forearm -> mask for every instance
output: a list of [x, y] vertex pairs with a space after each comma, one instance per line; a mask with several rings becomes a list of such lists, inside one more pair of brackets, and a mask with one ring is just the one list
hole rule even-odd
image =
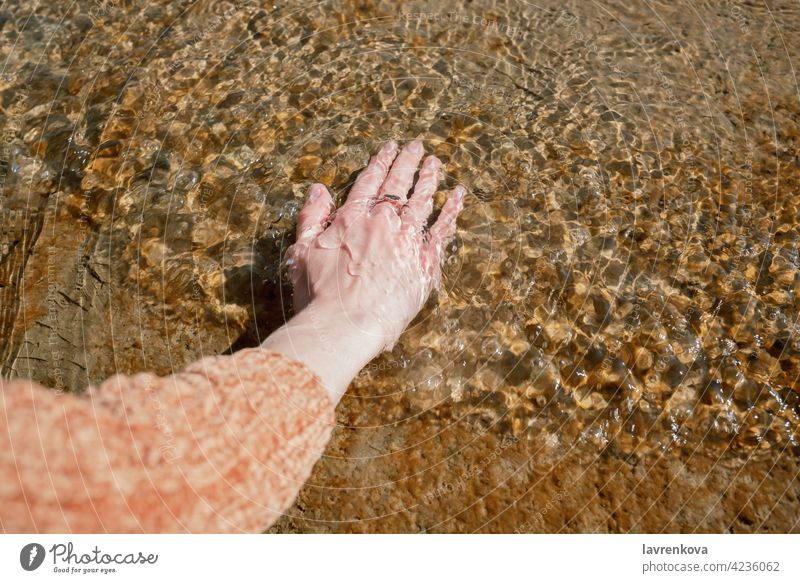
[[385, 341], [373, 323], [357, 314], [344, 314], [333, 305], [327, 306], [318, 302], [312, 302], [297, 315], [267, 338], [261, 345], [265, 349], [278, 352], [302, 362], [319, 377], [334, 404], [338, 402], [352, 380], [382, 349]]

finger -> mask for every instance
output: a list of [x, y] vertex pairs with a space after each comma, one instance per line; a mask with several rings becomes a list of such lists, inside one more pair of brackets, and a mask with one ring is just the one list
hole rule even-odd
[[392, 166], [388, 176], [380, 188], [377, 197], [379, 198], [386, 194], [398, 196], [401, 203], [407, 201], [407, 195], [413, 186], [414, 176], [424, 153], [424, 149], [422, 143], [416, 140], [405, 146], [397, 157]]
[[397, 144], [392, 140], [385, 144], [379, 152], [371, 158], [369, 165], [359, 175], [350, 191], [345, 206], [353, 207], [375, 198], [381, 185], [384, 181], [397, 154]]
[[372, 217], [379, 216], [384, 216], [387, 220], [390, 227], [393, 230], [399, 229], [402, 223], [401, 218], [396, 207], [397, 202], [386, 200], [375, 205], [370, 213]]
[[298, 216], [297, 223], [297, 241], [307, 241], [313, 239], [322, 232], [329, 217], [333, 206], [333, 202], [330, 194], [326, 187], [322, 184], [316, 183], [309, 188], [308, 197]]
[[463, 207], [465, 189], [459, 184], [450, 194], [442, 209], [438, 218], [430, 230], [427, 245], [427, 250], [431, 267], [437, 270], [442, 258], [444, 248], [455, 235], [456, 221], [458, 215]]
[[433, 208], [433, 196], [440, 180], [441, 161], [434, 156], [428, 156], [423, 164], [418, 180], [414, 188], [414, 192], [408, 202], [403, 214], [403, 224], [418, 229], [423, 227]]

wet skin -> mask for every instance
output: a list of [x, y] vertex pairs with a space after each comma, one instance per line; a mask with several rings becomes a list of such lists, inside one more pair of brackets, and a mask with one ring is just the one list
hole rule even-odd
[[441, 179], [441, 160], [429, 155], [422, 164], [416, 184], [413, 180], [425, 153], [419, 141], [411, 142], [398, 153], [398, 145], [390, 140], [372, 159], [356, 180], [343, 207], [335, 210], [329, 190], [319, 182], [310, 187], [307, 200], [298, 218], [296, 242], [288, 249], [286, 257], [294, 290], [295, 317], [266, 340], [262, 346], [301, 360], [320, 376], [334, 403], [338, 401], [355, 375], [380, 352], [392, 348], [400, 335], [423, 306], [431, 291], [440, 284], [442, 258], [445, 246], [455, 233], [456, 219], [463, 206], [465, 190], [459, 185], [451, 191], [436, 222], [428, 230], [424, 227], [433, 208], [433, 196]]

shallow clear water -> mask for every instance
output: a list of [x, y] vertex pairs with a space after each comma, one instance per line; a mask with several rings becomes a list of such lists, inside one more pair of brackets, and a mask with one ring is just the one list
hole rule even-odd
[[[447, 165], [443, 191], [460, 182], [470, 190], [441, 290], [392, 352], [381, 356], [364, 371], [339, 409], [341, 432], [332, 459], [370, 457], [398, 482], [419, 471], [407, 455], [450, 456], [437, 434], [406, 429], [419, 421], [512, 440], [515, 448], [535, 447], [536, 456], [563, 456], [574, 449], [629, 455], [763, 456], [769, 460], [800, 455], [800, 329], [798, 325], [798, 88], [795, 70], [800, 10], [794, 2], [436, 2], [177, 2], [95, 1], [69, 5], [8, 2], [0, 8], [4, 76], [0, 86], [6, 135], [3, 158], [10, 161], [0, 202], [9, 234], [0, 254], [5, 281], [2, 325], [4, 370], [75, 390], [116, 370], [172, 370], [203, 354], [255, 343], [279, 323], [287, 294], [279, 262], [309, 184], [324, 181], [340, 197], [382, 141], [419, 139]], [[71, 302], [44, 292], [18, 292], [25, 270], [65, 291]], [[24, 232], [40, 232], [51, 244], [26, 264]], [[323, 460], [309, 487], [329, 488], [333, 461]], [[378, 516], [393, 504], [364, 499], [354, 506]], [[364, 454], [347, 439], [371, 442], [373, 451]], [[57, 326], [37, 326], [53, 310]], [[337, 505], [322, 491], [315, 503]]]

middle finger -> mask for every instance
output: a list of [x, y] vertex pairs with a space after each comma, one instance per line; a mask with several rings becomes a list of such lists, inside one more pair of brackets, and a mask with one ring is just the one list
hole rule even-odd
[[424, 149], [421, 142], [414, 140], [403, 149], [395, 160], [386, 179], [383, 183], [379, 190], [377, 198], [379, 199], [385, 195], [393, 195], [399, 197], [400, 203], [405, 203], [407, 199], [407, 194], [413, 185], [414, 176], [424, 153]]

